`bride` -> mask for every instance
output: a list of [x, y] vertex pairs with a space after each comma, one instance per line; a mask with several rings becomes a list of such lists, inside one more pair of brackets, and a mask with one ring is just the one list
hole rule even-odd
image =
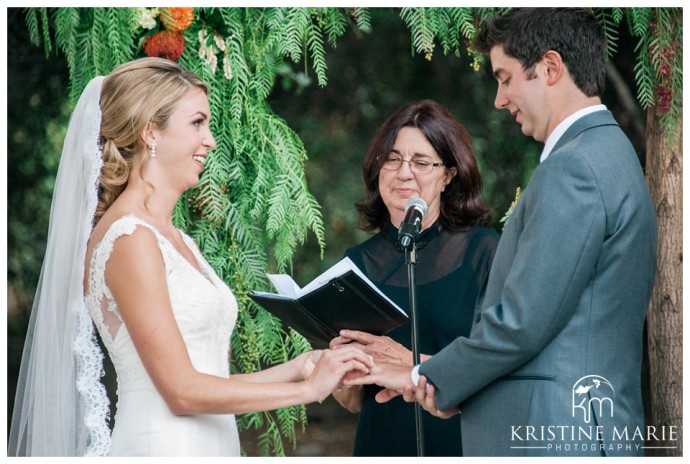
[[[210, 114], [206, 85], [195, 75], [183, 70], [174, 62], [156, 58], [144, 58], [121, 65], [106, 77], [96, 77], [85, 89], [70, 120], [53, 197], [48, 244], [24, 351], [9, 441], [9, 455], [127, 455], [131, 456], [240, 455], [240, 446], [233, 414], [275, 409], [324, 399], [340, 384], [344, 375], [353, 369], [368, 373], [372, 358], [355, 348], [309, 352], [259, 373], [230, 375], [228, 355], [231, 333], [237, 317], [237, 303], [231, 291], [214, 272], [190, 237], [172, 225], [173, 208], [182, 193], [197, 184], [209, 151], [216, 145], [209, 128]], [[100, 381], [102, 358], [91, 327], [94, 322], [117, 371], [118, 398], [112, 438], [107, 423], [108, 400]]]

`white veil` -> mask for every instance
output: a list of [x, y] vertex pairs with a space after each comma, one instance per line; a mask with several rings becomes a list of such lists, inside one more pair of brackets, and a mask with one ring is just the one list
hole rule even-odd
[[106, 455], [110, 448], [110, 431], [108, 425], [108, 400], [105, 388], [101, 383], [103, 354], [97, 344], [91, 320], [85, 308], [83, 289], [86, 248], [97, 203], [97, 188], [101, 165], [99, 139], [101, 116], [99, 103], [103, 77], [96, 77], [87, 85], [70, 119], [61, 157], [52, 202], [47, 247], [29, 324], [20, 371], [8, 447], [8, 456], [57, 456]]

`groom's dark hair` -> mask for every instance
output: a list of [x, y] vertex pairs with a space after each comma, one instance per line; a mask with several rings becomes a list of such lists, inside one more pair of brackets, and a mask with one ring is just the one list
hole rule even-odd
[[501, 16], [493, 16], [484, 21], [472, 47], [483, 55], [488, 55], [491, 49], [497, 46], [501, 46], [505, 54], [518, 60], [528, 73], [541, 59], [547, 51], [552, 50], [558, 52], [578, 88], [589, 97], [600, 96], [604, 91], [606, 76], [605, 66], [606, 52], [606, 36], [601, 25], [589, 9], [573, 8], [516, 8]]

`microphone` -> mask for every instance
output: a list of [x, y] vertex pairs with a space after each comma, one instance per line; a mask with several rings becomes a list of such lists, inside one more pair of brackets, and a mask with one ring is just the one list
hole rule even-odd
[[398, 244], [404, 249], [409, 248], [416, 240], [421, 230], [421, 225], [423, 218], [428, 214], [428, 207], [425, 201], [422, 198], [416, 197], [410, 199], [407, 203], [405, 208], [406, 214], [400, 226], [398, 236]]

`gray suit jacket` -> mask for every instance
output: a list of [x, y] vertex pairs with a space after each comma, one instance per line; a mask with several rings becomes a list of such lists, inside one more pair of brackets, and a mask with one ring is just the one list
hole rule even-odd
[[483, 302], [478, 307], [470, 338], [457, 338], [451, 345], [420, 366], [420, 371], [436, 386], [438, 406], [443, 410], [461, 405], [463, 448], [466, 455], [643, 455], [638, 427], [644, 429], [641, 383], [644, 320], [656, 270], [656, 226], [655, 213], [640, 164], [632, 146], [608, 110], [587, 115], [574, 123], [563, 135], [548, 158], [538, 166], [507, 224], [497, 250]]

